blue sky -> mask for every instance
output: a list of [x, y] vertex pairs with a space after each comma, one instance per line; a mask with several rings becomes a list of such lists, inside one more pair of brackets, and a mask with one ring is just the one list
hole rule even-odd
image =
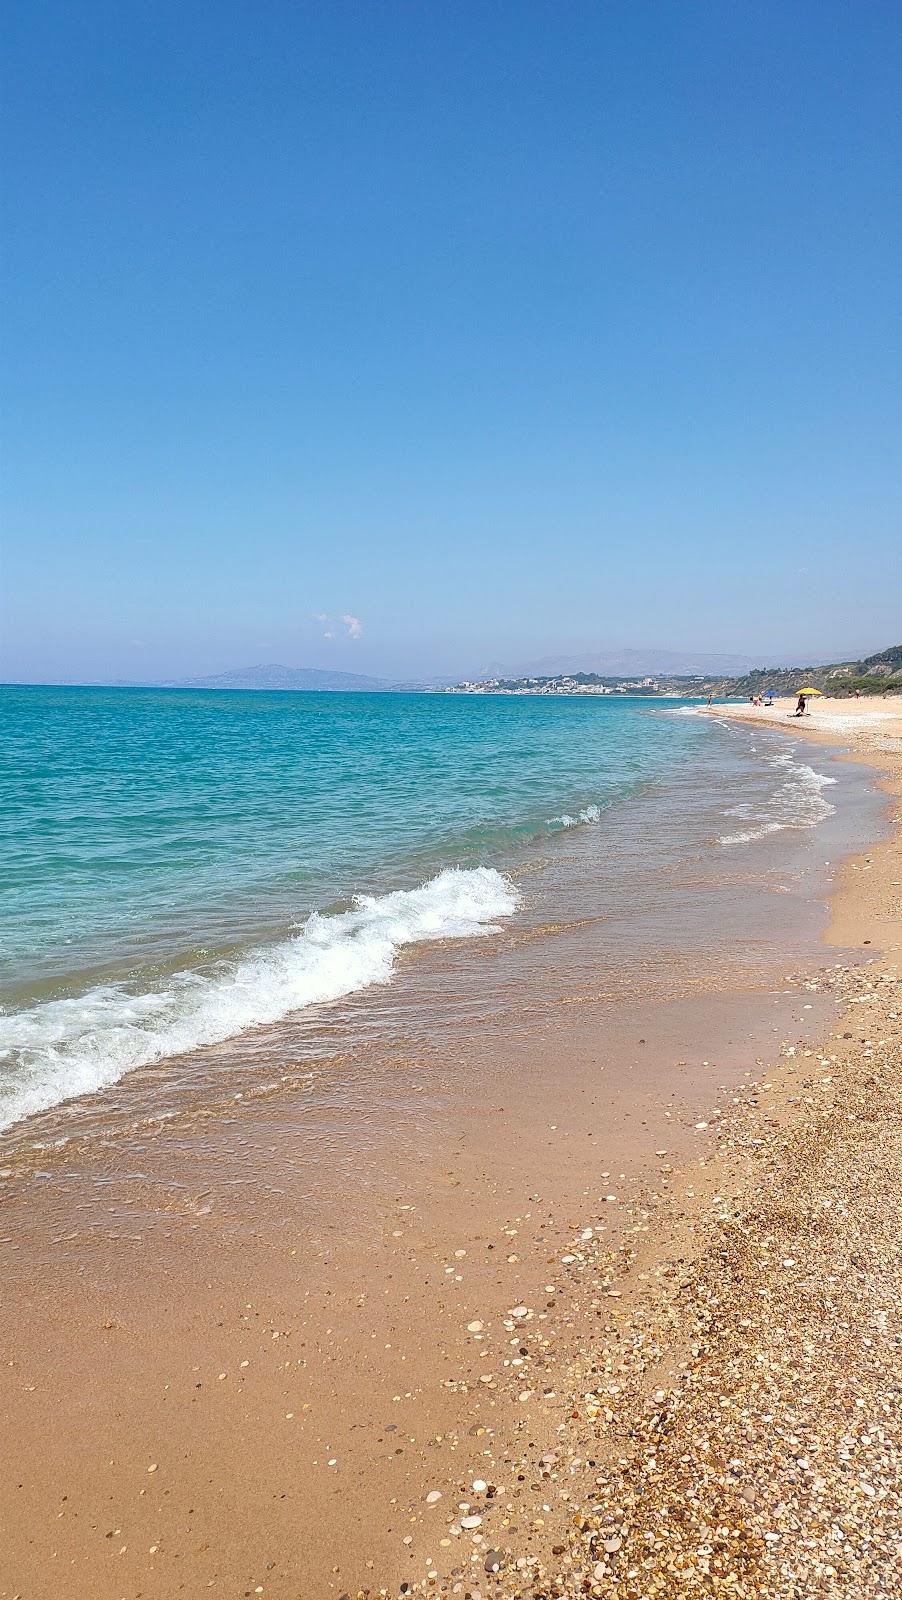
[[878, 648], [902, 636], [902, 341], [900, 337], [902, 9], [893, 3], [705, 3], [629, 0], [587, 3], [291, 3], [29, 2], [4, 13], [3, 674], [34, 679], [165, 676], [273, 661], [383, 673], [454, 673], [554, 652], [654, 645], [805, 659]]

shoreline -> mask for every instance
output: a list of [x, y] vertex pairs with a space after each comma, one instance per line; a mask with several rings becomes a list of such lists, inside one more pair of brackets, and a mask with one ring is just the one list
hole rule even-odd
[[[727, 1371], [726, 1325], [696, 1329], [701, 1293], [716, 1294], [726, 1229], [731, 1298], [744, 1305], [746, 1263], [734, 1255], [755, 1174], [767, 1169], [775, 1196], [786, 1181], [785, 1141], [809, 1153], [815, 1116], [821, 1145], [855, 1086], [855, 1062], [836, 1059], [812, 1096], [800, 1079], [800, 1052], [817, 1050], [801, 1012], [814, 1005], [824, 1033], [846, 989], [853, 1017], [874, 971], [845, 966], [800, 979], [775, 1024], [783, 1066], [759, 1073], [768, 1056], [748, 1047], [762, 995], [707, 1004], [723, 1116], [692, 1113], [713, 1099], [707, 1063], [669, 1086], [679, 1110], [650, 1165], [614, 1152], [623, 1174], [582, 1143], [626, 1110], [600, 1098], [593, 1055], [568, 1059], [569, 1100], [550, 1125], [542, 1102], [499, 1170], [497, 1139], [488, 1125], [482, 1143], [441, 1156], [430, 1133], [423, 1166], [410, 1128], [395, 1204], [332, 1229], [315, 1222], [335, 1273], [284, 1290], [294, 1248], [285, 1236], [255, 1241], [252, 1295], [238, 1315], [226, 1290], [234, 1280], [235, 1241], [213, 1251], [200, 1293], [189, 1237], [149, 1236], [165, 1262], [127, 1267], [127, 1295], [101, 1280], [107, 1255], [123, 1266], [124, 1237], [96, 1239], [72, 1280], [82, 1297], [73, 1326], [62, 1327], [47, 1284], [32, 1285], [35, 1358], [15, 1354], [3, 1418], [8, 1436], [24, 1455], [58, 1426], [67, 1382], [54, 1386], [54, 1363], [66, 1360], [88, 1386], [87, 1415], [122, 1398], [160, 1357], [159, 1378], [135, 1404], [136, 1446], [123, 1461], [115, 1428], [108, 1431], [109, 1489], [63, 1452], [54, 1470], [55, 1501], [44, 1483], [0, 1484], [0, 1514], [10, 1528], [26, 1497], [27, 1524], [14, 1529], [16, 1573], [0, 1567], [0, 1596], [108, 1596], [215, 1592], [297, 1596], [415, 1593], [482, 1595], [701, 1593], [711, 1558], [693, 1506], [676, 1542], [683, 1566], [675, 1576], [671, 1544], [645, 1515], [674, 1499], [659, 1466], [688, 1421], [702, 1372]], [[378, 1384], [385, 1404], [378, 1436], [344, 1416], [344, 1437], [357, 1426], [385, 1460], [373, 1481], [394, 1484], [390, 1529], [359, 1525], [369, 1478], [344, 1479], [345, 1461], [327, 1455], [340, 1404], [323, 1423], [316, 1475], [303, 1469], [287, 1424], [302, 1421], [299, 1381], [325, 1405], [323, 1384], [337, 1365], [351, 1408]], [[829, 935], [898, 936], [897, 909], [881, 900], [880, 864], [899, 852], [895, 834], [869, 851], [870, 862], [846, 861], [832, 904], [849, 903]], [[766, 1507], [699, 1467], [698, 1487], [745, 1505], [736, 1593], [790, 1594], [762, 1530]], [[642, 1062], [679, 1036], [674, 1014], [638, 1041], [627, 1008], [615, 1048], [634, 1058], [620, 1089], [647, 1121], [665, 1086]], [[365, 1316], [375, 1350], [364, 1372], [358, 1343], [339, 1340], [303, 1355], [305, 1300], [320, 1290], [344, 1319]], [[217, 1506], [204, 1493], [197, 1472], [232, 1438], [244, 1459], [223, 1474]], [[203, 1204], [187, 1177], [181, 1221], [209, 1247]], [[172, 1500], [201, 1505], [202, 1535], [172, 1517]], [[285, 1149], [277, 1117], [265, 1112], [255, 1141]], [[195, 1317], [180, 1325], [179, 1259]], [[245, 1536], [223, 1546], [231, 1503]], [[299, 1491], [307, 1513], [307, 1549], [298, 1549]], [[159, 1340], [161, 1304], [179, 1338]], [[885, 784], [902, 795], [898, 758]], [[110, 1527], [102, 1526], [104, 1497], [117, 1507]], [[354, 1283], [354, 1260], [368, 1263], [365, 1278]], [[113, 1152], [108, 1193], [118, 1203]], [[566, 1150], [567, 1182], [557, 1172], [560, 1149]], [[265, 1494], [254, 1491], [254, 1472], [266, 1475]], [[836, 1594], [885, 1592], [847, 1586]], [[852, 758], [876, 763], [873, 749]], [[198, 1418], [208, 1399], [216, 1415]]]
[[[743, 706], [702, 709], [702, 715], [718, 715], [747, 724], [769, 726], [832, 749], [835, 759], [872, 769], [877, 775], [874, 786], [887, 798], [882, 811], [891, 829], [890, 838], [877, 843], [864, 865], [868, 871], [891, 857], [892, 831], [902, 820], [902, 810], [893, 803], [902, 796], [902, 705], [896, 710], [888, 710], [884, 702], [867, 710], [867, 704], [844, 701], [821, 701], [812, 716], [797, 719], [789, 709], [792, 700], [775, 700], [773, 710], [778, 712], [778, 722], [768, 721], [770, 713], [762, 708]], [[824, 937], [827, 944], [863, 948], [873, 943], [886, 957], [899, 949], [902, 932], [899, 897], [887, 896], [883, 912], [862, 906], [856, 878], [862, 867], [855, 851], [841, 863], [839, 881], [829, 898], [830, 923]]]

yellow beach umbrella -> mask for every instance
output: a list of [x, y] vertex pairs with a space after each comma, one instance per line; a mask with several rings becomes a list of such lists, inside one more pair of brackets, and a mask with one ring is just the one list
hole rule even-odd
[[803, 687], [796, 691], [799, 695], [807, 697], [814, 696], [822, 696], [822, 691], [815, 687], [808, 686], [810, 687]]

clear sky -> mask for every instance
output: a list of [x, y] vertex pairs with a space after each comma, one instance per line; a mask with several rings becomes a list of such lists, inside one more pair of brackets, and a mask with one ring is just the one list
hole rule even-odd
[[655, 645], [816, 659], [879, 648], [902, 637], [902, 8], [897, 0], [546, 0], [176, 0], [13, 1], [4, 11], [3, 675], [18, 678], [136, 677], [214, 671], [267, 661], [384, 673], [456, 673], [562, 650]]

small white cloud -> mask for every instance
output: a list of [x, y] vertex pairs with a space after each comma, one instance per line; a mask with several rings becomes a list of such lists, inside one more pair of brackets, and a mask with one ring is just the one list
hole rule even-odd
[[[328, 613], [320, 612], [315, 612], [310, 614], [313, 620], [324, 627], [323, 638], [328, 639], [334, 639], [338, 633], [338, 625]], [[340, 618], [347, 635], [350, 639], [360, 639], [363, 634], [363, 625], [360, 619], [350, 614], [345, 614]]]

